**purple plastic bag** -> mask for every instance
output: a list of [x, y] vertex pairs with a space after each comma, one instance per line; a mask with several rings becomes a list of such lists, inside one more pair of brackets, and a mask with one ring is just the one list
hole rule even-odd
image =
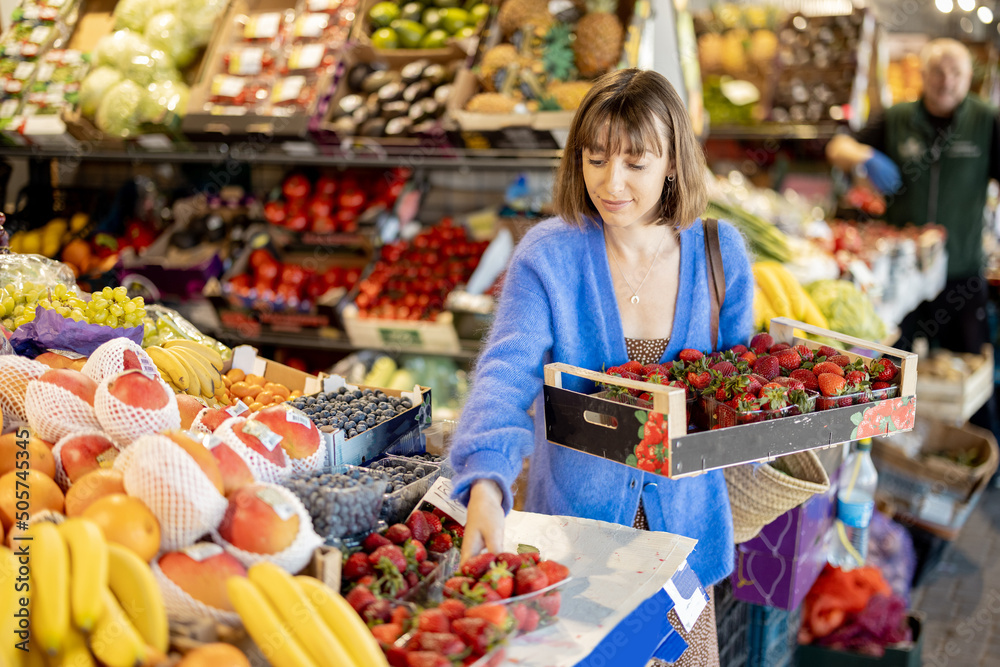
[[102, 344], [112, 339], [126, 337], [141, 346], [145, 327], [117, 328], [77, 321], [63, 317], [54, 310], [38, 307], [34, 320], [19, 327], [12, 335], [10, 342], [16, 353], [22, 356], [33, 358], [50, 349], [71, 351], [88, 357]]

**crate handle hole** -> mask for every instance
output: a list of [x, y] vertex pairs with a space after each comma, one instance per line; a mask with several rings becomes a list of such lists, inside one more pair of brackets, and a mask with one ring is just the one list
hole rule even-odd
[[611, 429], [618, 429], [618, 420], [613, 416], [587, 410], [588, 411], [584, 411], [584, 419], [589, 423], [604, 427]]

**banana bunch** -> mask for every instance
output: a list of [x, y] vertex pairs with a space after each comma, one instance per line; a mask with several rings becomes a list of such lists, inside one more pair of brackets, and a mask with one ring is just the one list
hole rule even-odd
[[174, 310], [163, 306], [154, 304], [146, 307], [146, 316], [143, 320], [144, 332], [142, 347], [147, 347], [156, 345], [162, 347], [166, 341], [180, 339], [201, 343], [215, 350], [225, 361], [232, 357], [232, 350], [224, 344], [213, 338], [204, 334], [191, 323]]
[[761, 261], [752, 265], [755, 278], [754, 307], [755, 323], [758, 329], [766, 329], [772, 317], [786, 317], [827, 329], [828, 325], [826, 318], [794, 276], [781, 263], [770, 261]]
[[156, 365], [161, 375], [177, 392], [213, 399], [219, 392], [225, 393], [225, 386], [222, 379], [223, 359], [216, 350], [205, 344], [185, 339], [171, 339], [163, 342], [162, 346], [155, 345], [144, 348]]
[[[40, 664], [74, 667], [96, 667], [100, 663], [110, 667], [133, 667], [165, 655], [168, 647], [168, 622], [160, 590], [147, 563], [127, 548], [106, 541], [99, 527], [89, 520], [77, 517], [68, 519], [62, 523], [38, 522], [31, 525], [26, 533], [30, 538], [30, 642], [46, 658]], [[9, 549], [0, 551], [0, 583], [16, 575], [17, 562]], [[13, 667], [24, 667], [38, 663], [39, 657], [18, 651], [6, 656], [0, 649], [0, 659]], [[4, 650], [13, 641], [9, 636], [3, 644]]]
[[318, 580], [307, 576], [292, 576], [274, 563], [262, 562], [249, 567], [248, 577], [232, 576], [227, 581], [227, 591], [230, 601], [240, 616], [244, 626], [267, 660], [276, 667], [388, 667], [388, 663], [377, 642], [362, 620], [342, 596]]

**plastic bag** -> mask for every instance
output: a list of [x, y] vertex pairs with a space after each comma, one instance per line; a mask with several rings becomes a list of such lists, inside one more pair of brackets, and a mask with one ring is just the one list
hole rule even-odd
[[142, 343], [145, 348], [154, 345], [162, 345], [166, 340], [181, 339], [193, 340], [213, 347], [226, 361], [232, 357], [232, 350], [217, 340], [204, 334], [175, 310], [159, 305], [146, 305], [144, 323], [145, 328]]
[[16, 287], [20, 287], [29, 282], [50, 286], [62, 284], [69, 288], [75, 288], [76, 280], [72, 270], [64, 263], [37, 254], [0, 254], [0, 285], [6, 286], [12, 284]]
[[124, 337], [137, 344], [142, 344], [143, 327], [115, 328], [65, 318], [52, 309], [38, 308], [34, 321], [21, 325], [11, 337], [10, 342], [16, 353], [26, 357], [33, 358], [50, 349], [67, 350], [89, 357], [99, 346], [115, 338]]

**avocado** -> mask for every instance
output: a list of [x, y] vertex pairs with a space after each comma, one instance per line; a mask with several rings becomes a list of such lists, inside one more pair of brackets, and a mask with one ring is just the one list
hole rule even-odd
[[402, 83], [393, 81], [383, 86], [377, 91], [378, 101], [383, 104], [401, 99], [404, 89]]
[[410, 106], [408, 102], [401, 100], [388, 102], [381, 107], [381, 117], [388, 121], [398, 117], [406, 115]]
[[403, 116], [392, 119], [386, 124], [384, 132], [386, 137], [398, 137], [408, 135], [413, 122], [408, 118]]
[[384, 135], [386, 124], [386, 122], [383, 118], [377, 117], [368, 120], [360, 127], [359, 136], [374, 137], [379, 137]]
[[403, 92], [402, 99], [408, 103], [412, 103], [430, 95], [433, 90], [433, 85], [429, 82], [425, 80], [421, 80], [411, 84]]
[[397, 82], [401, 79], [399, 72], [390, 70], [378, 70], [369, 74], [363, 81], [361, 87], [362, 92], [368, 94], [372, 93], [380, 89], [384, 86], [390, 83]]
[[426, 27], [414, 20], [403, 19], [399, 19], [393, 22], [392, 27], [395, 31], [398, 37], [400, 45], [404, 48], [418, 48], [420, 42], [423, 38], [427, 31]]
[[402, 82], [406, 85], [412, 84], [421, 78], [424, 70], [430, 63], [425, 58], [406, 64], [400, 71]]

